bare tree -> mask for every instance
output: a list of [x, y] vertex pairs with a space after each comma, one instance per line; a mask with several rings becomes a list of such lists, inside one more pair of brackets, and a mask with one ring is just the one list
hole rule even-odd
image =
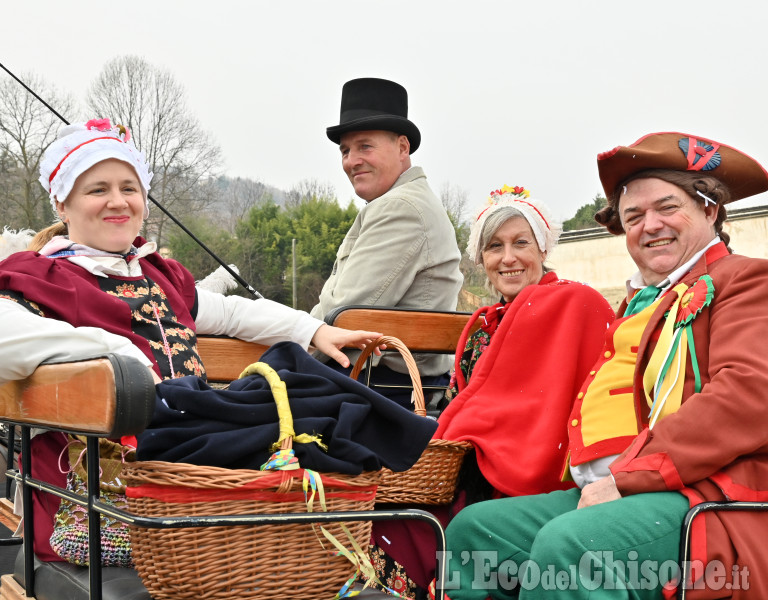
[[464, 222], [466, 209], [468, 202], [468, 192], [459, 186], [447, 182], [442, 185], [440, 192], [440, 199], [451, 221], [455, 227]]
[[484, 280], [483, 272], [475, 268], [474, 264], [470, 261], [466, 253], [466, 247], [469, 239], [470, 225], [466, 218], [468, 199], [467, 191], [456, 185], [445, 183], [440, 190], [440, 198], [450, 220], [454, 227], [457, 244], [462, 254], [460, 269], [464, 277], [465, 286], [481, 284]]
[[[125, 56], [114, 59], [107, 64], [89, 89], [87, 103], [92, 117], [110, 117], [113, 123], [120, 123], [130, 128], [138, 148], [146, 153], [153, 176], [151, 195], [169, 211], [177, 215], [199, 211], [210, 202], [200, 184], [215, 175], [221, 164], [221, 151], [186, 106], [185, 92], [168, 71], [158, 68], [137, 56]], [[144, 234], [162, 243], [165, 236], [164, 231], [168, 218], [161, 210], [152, 210], [145, 226]]]
[[227, 208], [227, 214], [228, 218], [226, 222], [228, 231], [234, 233], [235, 227], [239, 221], [243, 220], [250, 210], [255, 206], [272, 197], [269, 190], [262, 182], [251, 179], [238, 178], [231, 180], [224, 193], [223, 201]]
[[335, 189], [331, 184], [319, 181], [315, 179], [303, 179], [292, 187], [287, 194], [285, 202], [286, 208], [292, 208], [297, 206], [306, 201], [314, 199], [319, 200], [336, 200], [336, 194]]
[[234, 235], [238, 222], [243, 220], [253, 207], [274, 199], [272, 194], [274, 189], [255, 179], [222, 177], [210, 180], [202, 187], [202, 191], [211, 202], [204, 212], [209, 218], [214, 219], [219, 226]]
[[[55, 219], [50, 207], [48, 194], [38, 182], [40, 161], [44, 151], [56, 137], [57, 130], [63, 125], [53, 113], [16, 82], [9, 78], [0, 81], [0, 180], [0, 223], [17, 228], [29, 228], [38, 230], [48, 225]], [[70, 96], [61, 93], [32, 74], [23, 74], [22, 79], [61, 114], [68, 115], [73, 112], [74, 102]]]

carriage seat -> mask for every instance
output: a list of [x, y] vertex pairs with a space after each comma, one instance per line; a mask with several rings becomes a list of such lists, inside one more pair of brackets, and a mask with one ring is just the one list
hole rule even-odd
[[[154, 385], [148, 370], [135, 360], [113, 355], [103, 358], [75, 363], [42, 366], [26, 380], [0, 385], [0, 415], [4, 421], [24, 427], [39, 426], [92, 436], [113, 437], [138, 433], [150, 422], [154, 403]], [[90, 581], [89, 569], [64, 562], [44, 562], [34, 558], [34, 597], [38, 600], [88, 600], [95, 596], [89, 591]], [[232, 339], [201, 336], [198, 341], [211, 381], [230, 381], [238, 377], [243, 367], [258, 360], [265, 347]], [[105, 600], [153, 600], [135, 570], [121, 567], [101, 567], [101, 597]], [[26, 572], [23, 546], [16, 558], [14, 573], [2, 576], [1, 600], [24, 600], [27, 596], [24, 588], [28, 579]], [[358, 595], [359, 600], [379, 600], [390, 596], [369, 588]], [[87, 398], [103, 398], [101, 403], [88, 402]], [[286, 598], [292, 597], [288, 588]]]
[[[40, 600], [90, 600], [88, 568], [64, 562], [43, 562], [35, 558], [35, 599]], [[102, 600], [152, 600], [136, 571], [132, 569], [119, 567], [102, 567]], [[24, 555], [22, 547], [15, 562], [13, 577], [21, 588], [24, 584]]]

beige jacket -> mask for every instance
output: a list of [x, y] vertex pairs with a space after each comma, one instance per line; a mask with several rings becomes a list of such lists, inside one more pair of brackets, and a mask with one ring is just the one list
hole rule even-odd
[[[403, 173], [388, 192], [363, 207], [339, 248], [332, 273], [322, 289], [318, 304], [311, 310], [311, 315], [321, 319], [334, 308], [350, 305], [366, 305], [435, 310], [455, 310], [463, 278], [459, 270], [460, 252], [456, 244], [454, 230], [443, 206], [429, 187], [423, 170], [419, 167], [412, 167]], [[453, 360], [452, 356], [418, 356], [417, 361], [421, 375], [435, 375], [449, 371]], [[408, 372], [400, 358], [391, 355], [381, 359], [382, 363], [399, 372]], [[350, 353], [352, 361], [358, 355]]]

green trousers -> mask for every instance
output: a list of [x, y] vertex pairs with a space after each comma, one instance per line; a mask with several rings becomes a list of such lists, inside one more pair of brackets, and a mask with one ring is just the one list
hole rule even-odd
[[660, 599], [662, 585], [676, 577], [681, 524], [689, 507], [687, 499], [677, 492], [640, 494], [577, 510], [580, 489], [545, 494], [493, 500], [472, 505], [461, 511], [448, 525], [445, 588], [451, 600], [476, 600], [513, 598], [530, 599], [542, 598], [639, 599]]

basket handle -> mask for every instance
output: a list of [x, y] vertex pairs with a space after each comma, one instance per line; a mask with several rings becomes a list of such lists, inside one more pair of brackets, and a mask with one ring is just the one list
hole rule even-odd
[[420, 374], [416, 365], [415, 360], [405, 344], [398, 338], [391, 336], [382, 336], [369, 344], [363, 349], [350, 374], [350, 378], [357, 379], [366, 361], [376, 348], [385, 343], [388, 349], [393, 348], [398, 350], [404, 360], [410, 376], [413, 386], [412, 401], [415, 405], [414, 412], [420, 416], [426, 416], [425, 403]]
[[279, 434], [277, 442], [273, 445], [273, 449], [279, 448], [284, 450], [291, 449], [295, 433], [293, 425], [293, 421], [286, 386], [277, 373], [268, 364], [261, 362], [257, 362], [250, 365], [240, 374], [239, 378], [257, 374], [262, 375], [266, 380], [269, 385], [277, 407], [278, 417]]

